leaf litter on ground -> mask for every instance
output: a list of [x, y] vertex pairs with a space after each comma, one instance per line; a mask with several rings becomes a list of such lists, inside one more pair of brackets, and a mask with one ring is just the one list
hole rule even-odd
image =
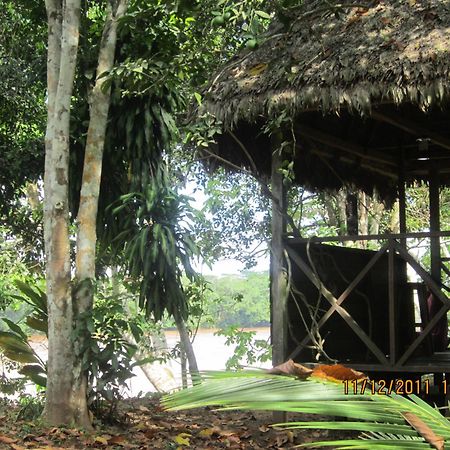
[[[185, 450], [189, 449], [204, 450], [226, 449], [235, 450], [247, 449], [264, 450], [286, 450], [303, 443], [343, 437], [343, 432], [322, 430], [277, 430], [269, 425], [274, 422], [273, 413], [228, 411], [218, 411], [211, 408], [199, 408], [194, 410], [177, 412], [163, 410], [157, 398], [127, 399], [120, 402], [117, 416], [121, 421], [113, 425], [95, 422], [95, 433], [88, 433], [78, 429], [46, 427], [41, 424], [39, 419], [34, 422], [17, 420], [19, 408], [6, 403], [0, 403], [0, 449], [13, 450], [105, 449], [118, 450], [124, 449], [153, 450]], [[302, 415], [301, 420], [307, 419], [306, 415]], [[344, 437], [350, 434], [345, 432]]]

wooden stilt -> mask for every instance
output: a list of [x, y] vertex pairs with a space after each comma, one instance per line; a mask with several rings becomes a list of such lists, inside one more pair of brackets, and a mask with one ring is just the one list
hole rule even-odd
[[[272, 139], [272, 164], [271, 177], [272, 199], [272, 218], [271, 229], [272, 233], [271, 246], [271, 327], [272, 359], [273, 367], [285, 361], [287, 350], [287, 277], [285, 269], [283, 237], [286, 231], [285, 211], [286, 209], [286, 194], [283, 182], [283, 176], [280, 171], [283, 159], [279, 151], [280, 137], [275, 135]], [[276, 422], [285, 422], [287, 419], [287, 413], [280, 411], [273, 412], [273, 420]]]
[[[401, 234], [407, 233], [406, 218], [406, 197], [405, 180], [404, 159], [402, 154], [400, 165], [399, 188], [399, 229]], [[401, 246], [406, 249], [406, 239], [400, 239]]]
[[[439, 173], [437, 167], [433, 165], [430, 171], [429, 196], [430, 218], [430, 232], [436, 232], [440, 231], [440, 215], [439, 192], [439, 184], [440, 186]], [[440, 242], [440, 236], [431, 237], [430, 247], [431, 259], [431, 275], [434, 280], [439, 286], [441, 283], [441, 265]]]
[[271, 264], [271, 319], [272, 361], [274, 366], [284, 362], [286, 355], [287, 325], [286, 321], [287, 313], [287, 278], [285, 269], [284, 256], [283, 236], [286, 231], [285, 211], [286, 207], [286, 195], [283, 181], [283, 177], [279, 170], [282, 163], [282, 157], [278, 149], [277, 140], [273, 138], [272, 171], [271, 183], [273, 200], [272, 201], [272, 217]]

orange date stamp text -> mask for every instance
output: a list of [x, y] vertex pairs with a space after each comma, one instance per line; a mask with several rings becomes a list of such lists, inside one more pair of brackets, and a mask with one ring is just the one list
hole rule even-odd
[[376, 381], [365, 378], [366, 379], [352, 380], [343, 380], [344, 395], [372, 394], [385, 395], [397, 394], [398, 395], [428, 395], [430, 386], [429, 380], [422, 381], [419, 379], [415, 380], [409, 379], [399, 379], [385, 380], [381, 379]]

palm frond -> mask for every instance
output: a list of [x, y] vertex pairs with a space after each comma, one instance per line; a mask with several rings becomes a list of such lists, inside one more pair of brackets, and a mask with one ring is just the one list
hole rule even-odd
[[387, 395], [372, 394], [368, 392], [353, 394], [346, 393], [342, 382], [312, 377], [302, 380], [296, 378], [270, 374], [264, 371], [243, 371], [239, 372], [204, 372], [202, 384], [165, 396], [162, 401], [164, 408], [175, 410], [212, 406], [217, 406], [223, 409], [235, 409], [281, 411], [343, 417], [351, 420], [347, 421], [337, 421], [291, 422], [274, 425], [284, 429], [306, 428], [362, 431], [361, 439], [304, 444], [304, 446], [333, 446], [340, 449], [372, 449], [418, 449], [443, 448], [445, 443], [450, 444], [450, 428], [448, 420], [437, 410], [413, 394], [407, 398], [395, 394]]

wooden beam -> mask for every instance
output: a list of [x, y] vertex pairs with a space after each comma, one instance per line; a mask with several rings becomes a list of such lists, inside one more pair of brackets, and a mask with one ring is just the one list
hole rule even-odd
[[[328, 320], [336, 310], [336, 306], [341, 305], [350, 294], [361, 281], [367, 274], [386, 251], [388, 247], [388, 244], [385, 244], [373, 257], [344, 291], [339, 297], [336, 302], [336, 305], [332, 305], [329, 309], [320, 319], [317, 324], [318, 331]], [[303, 348], [311, 339], [310, 334], [308, 334], [299, 344], [295, 350], [288, 356], [288, 359], [294, 359]], [[295, 249], [291, 249], [287, 248], [288, 253], [295, 252]]]
[[305, 238], [291, 237], [287, 237], [287, 243], [291, 245], [291, 244], [312, 242], [316, 243], [333, 242], [361, 241], [364, 240], [375, 240], [398, 239], [419, 239], [437, 237], [435, 236], [444, 237], [450, 237], [450, 231], [440, 231], [438, 232], [419, 232], [407, 233], [385, 234], [379, 234], [347, 236], [339, 236], [317, 237]]
[[430, 334], [439, 321], [448, 310], [448, 306], [444, 305], [436, 314], [430, 321], [419, 335], [405, 352], [399, 360], [396, 365], [396, 367], [402, 367], [407, 361], [425, 338], [427, 336]]
[[288, 252], [292, 260], [316, 287], [326, 300], [333, 306], [336, 311], [359, 338], [363, 341], [366, 346], [382, 364], [390, 365], [385, 355], [353, 318], [344, 308], [337, 303], [337, 300], [333, 294], [324, 286], [311, 269], [296, 252], [288, 250]]
[[[430, 171], [429, 194], [430, 224], [430, 232], [436, 232], [440, 231], [440, 207], [439, 188], [440, 184], [438, 168], [433, 164]], [[440, 237], [432, 237], [430, 244], [431, 268], [431, 276], [440, 286], [441, 280], [441, 265], [440, 242]]]
[[397, 251], [400, 255], [413, 269], [422, 279], [433, 294], [444, 304], [450, 309], [450, 299], [442, 293], [440, 285], [436, 283], [427, 271], [410, 255], [408, 251], [402, 248], [401, 246], [394, 242], [394, 246]]
[[[398, 191], [399, 197], [399, 223], [400, 233], [404, 234], [407, 233], [406, 212], [406, 196], [405, 179], [404, 162], [404, 158], [402, 154], [400, 165], [400, 173], [398, 187], [399, 193]], [[402, 238], [401, 241], [401, 245], [406, 249], [406, 239]]]
[[380, 154], [376, 153], [354, 143], [346, 141], [337, 137], [312, 128], [305, 124], [301, 123], [295, 127], [295, 132], [300, 136], [304, 136], [322, 144], [332, 147], [357, 156], [366, 160], [382, 163], [390, 166], [397, 167], [397, 165], [395, 161], [387, 159]]
[[393, 366], [395, 364], [397, 357], [397, 324], [395, 288], [395, 274], [394, 257], [395, 253], [394, 246], [394, 240], [389, 239], [388, 244], [388, 309], [389, 331], [389, 341], [390, 361]]
[[[373, 163], [361, 161], [355, 161], [355, 157], [340, 155], [339, 159], [350, 164], [358, 163], [364, 169], [372, 172], [377, 173], [390, 178], [394, 180], [398, 180], [398, 175], [395, 173], [385, 168], [375, 166]], [[322, 157], [330, 159], [335, 159], [336, 155], [321, 149], [317, 148], [307, 148], [311, 153], [316, 154]]]
[[445, 149], [450, 150], [450, 139], [443, 136], [424, 127], [423, 127], [416, 123], [397, 114], [395, 117], [373, 110], [371, 114], [372, 118], [389, 124], [404, 131], [417, 137], [429, 138], [431, 142]]
[[272, 212], [271, 229], [272, 233], [271, 244], [271, 330], [272, 352], [272, 361], [274, 366], [278, 365], [285, 361], [287, 341], [287, 279], [284, 261], [284, 251], [283, 236], [286, 231], [285, 211], [286, 209], [286, 194], [283, 182], [283, 176], [280, 171], [283, 159], [280, 154], [279, 141], [275, 136], [272, 140], [272, 168], [271, 177], [272, 199]]

